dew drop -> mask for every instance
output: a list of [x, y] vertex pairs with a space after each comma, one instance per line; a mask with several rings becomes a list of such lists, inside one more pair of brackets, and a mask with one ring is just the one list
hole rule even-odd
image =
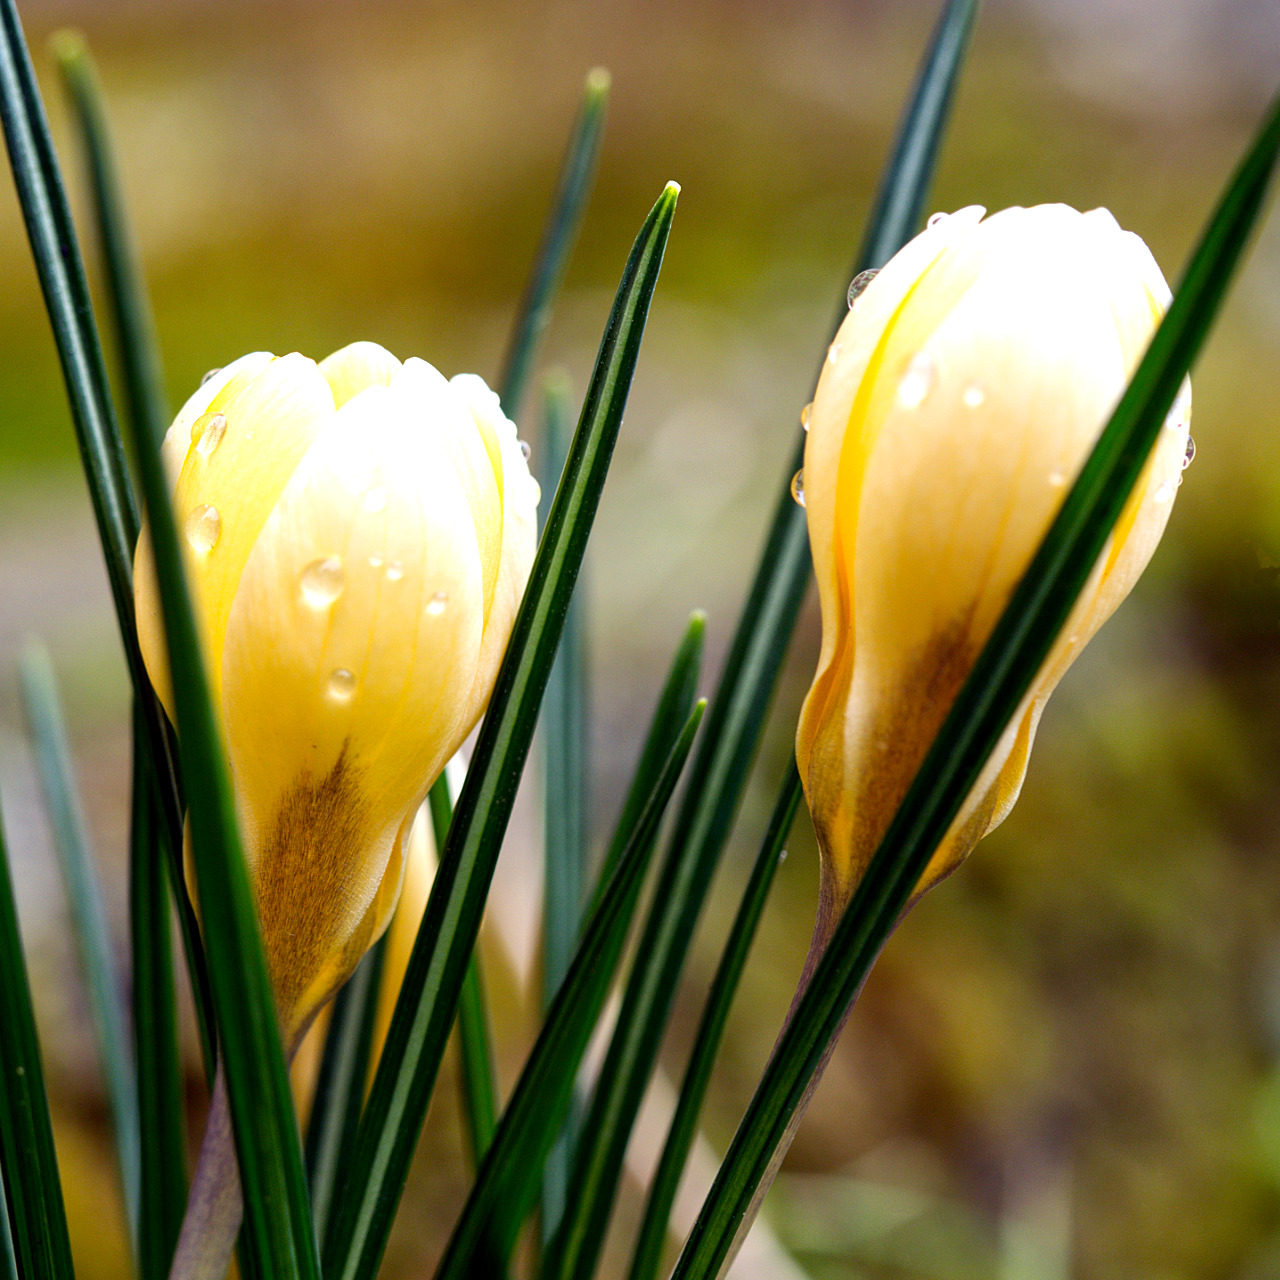
[[344, 590], [345, 578], [340, 559], [336, 555], [312, 561], [302, 571], [300, 583], [303, 598], [307, 604], [316, 609], [324, 608], [332, 604]]
[[1173, 480], [1165, 480], [1155, 490], [1153, 496], [1153, 500], [1160, 503], [1171, 502], [1178, 486]]
[[839, 359], [841, 351], [841, 342], [833, 342], [828, 349], [827, 360], [833, 364], [837, 363]]
[[425, 608], [425, 612], [429, 615], [435, 617], [443, 613], [448, 603], [448, 594], [443, 591], [437, 591], [430, 597]]
[[898, 390], [898, 400], [904, 408], [917, 408], [926, 398], [936, 382], [937, 372], [933, 359], [926, 352], [919, 352], [911, 359], [899, 383]]
[[387, 506], [388, 496], [385, 487], [376, 484], [364, 494], [362, 501], [363, 508], [366, 512], [373, 513], [383, 510]]
[[1193, 438], [1188, 436], [1184, 455], [1181, 466], [1184, 471], [1188, 468], [1195, 456], [1196, 452], [1196, 446]]
[[208, 457], [217, 449], [226, 434], [227, 420], [226, 415], [217, 412], [197, 420], [193, 430], [197, 451], [203, 456]]
[[382, 554], [375, 552], [369, 556], [368, 563], [370, 567], [375, 570], [381, 569], [384, 563], [384, 558]]
[[849, 287], [847, 295], [848, 307], [852, 309], [860, 296], [878, 273], [878, 269], [869, 269], [858, 274], [852, 281]]
[[969, 384], [962, 393], [962, 402], [967, 408], [975, 409], [981, 406], [986, 400], [986, 393], [983, 387], [978, 383], [974, 382]]
[[518, 443], [521, 454], [524, 460], [528, 462], [531, 456], [531, 448], [528, 442], [519, 439]]
[[946, 220], [950, 216], [945, 212], [938, 211], [932, 214], [928, 219], [926, 224], [927, 228], [934, 228]]
[[208, 370], [201, 378], [200, 385], [202, 386], [218, 375], [221, 371], [220, 367]]
[[810, 419], [814, 403], [810, 402], [802, 410], [800, 416], [800, 422], [803, 429], [806, 433], [809, 429]]
[[337, 667], [329, 674], [326, 684], [325, 692], [329, 701], [335, 704], [342, 705], [349, 703], [354, 695], [356, 686], [356, 678], [353, 672], [347, 668]]
[[794, 500], [799, 506], [804, 507], [806, 502], [804, 483], [804, 473], [802, 468], [796, 472], [792, 478], [790, 485], [790, 492]]
[[1066, 476], [1061, 470], [1055, 468], [1049, 475], [1048, 480], [1050, 485], [1054, 488], [1062, 488], [1066, 482]]
[[395, 582], [401, 580], [404, 575], [403, 567], [400, 561], [396, 560], [392, 560], [387, 562], [385, 570], [385, 576], [388, 581]]
[[199, 554], [205, 554], [211, 551], [218, 541], [221, 531], [221, 518], [215, 506], [202, 504], [194, 508], [188, 516], [185, 523], [185, 535], [190, 546]]
[[787, 860], [788, 854], [788, 850], [784, 848], [780, 852], [778, 856], [778, 863], [781, 864]]

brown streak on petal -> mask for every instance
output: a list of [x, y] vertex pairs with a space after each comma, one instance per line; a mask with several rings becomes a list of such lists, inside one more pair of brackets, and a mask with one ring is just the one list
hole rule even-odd
[[[824, 879], [833, 878], [832, 892], [840, 911], [852, 895], [976, 659], [979, 646], [971, 635], [968, 611], [934, 633], [909, 663], [895, 687], [896, 697], [880, 706], [859, 759], [847, 762], [856, 775], [845, 778], [851, 792], [840, 816], [849, 824], [847, 834], [819, 829], [819, 844], [824, 847], [823, 864]], [[838, 865], [826, 849], [848, 852]], [[930, 884], [952, 867], [935, 872], [931, 863]]]
[[304, 771], [282, 797], [275, 827], [266, 841], [257, 870], [258, 902], [268, 963], [286, 1037], [296, 1031], [295, 1020], [310, 1013], [294, 1007], [336, 953], [350, 917], [350, 872], [367, 840], [367, 806], [362, 798], [358, 774], [350, 759], [347, 742], [330, 772], [318, 781]]

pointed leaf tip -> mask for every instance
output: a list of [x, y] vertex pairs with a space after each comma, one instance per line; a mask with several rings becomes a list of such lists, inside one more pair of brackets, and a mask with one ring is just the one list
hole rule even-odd
[[587, 96], [594, 99], [606, 97], [611, 88], [612, 76], [608, 68], [601, 66], [596, 66], [589, 71], [585, 80], [584, 91]]

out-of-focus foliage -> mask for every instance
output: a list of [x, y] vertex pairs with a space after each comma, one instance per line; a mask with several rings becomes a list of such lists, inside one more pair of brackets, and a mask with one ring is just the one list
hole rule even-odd
[[[34, 51], [57, 24], [83, 25], [99, 61], [174, 398], [243, 350], [330, 350], [357, 334], [458, 369], [494, 374], [587, 67], [609, 65], [615, 84], [600, 178], [546, 349], [582, 386], [636, 216], [668, 177], [683, 183], [682, 206], [592, 551], [589, 599], [596, 841], [608, 830], [669, 645], [692, 607], [706, 607], [712, 670], [731, 627], [840, 288], [933, 5], [852, 4], [560, 5], [81, 3], [34, 0], [22, 7]], [[1046, 718], [1019, 808], [959, 872], [918, 907], [885, 950], [793, 1149], [774, 1209], [780, 1232], [817, 1276], [963, 1277], [1264, 1276], [1280, 1248], [1280, 688], [1280, 217], [1271, 215], [1195, 374], [1195, 460], [1150, 573], [1065, 680]], [[0, 786], [37, 991], [79, 1275], [88, 1280], [125, 1275], [125, 1251], [103, 1227], [100, 1189], [113, 1175], [102, 1093], [18, 725], [13, 662], [22, 631], [40, 630], [59, 660], [92, 827], [123, 919], [126, 689], [53, 352], [10, 185], [0, 190]], [[978, 29], [931, 205], [1102, 204], [1145, 237], [1172, 280], [1262, 108], [1258, 50], [1280, 43], [1266, 4], [1217, 8], [1182, 0], [1153, 28], [1107, 26], [1139, 5], [1099, 5], [1094, 26], [1070, 26], [1066, 4], [991, 4]], [[802, 822], [768, 911], [709, 1104], [708, 1133], [726, 1142], [774, 1038], [806, 947], [816, 892], [815, 855]], [[457, 1120], [437, 1104], [385, 1267], [389, 1276], [414, 1273], [441, 1249], [467, 1183]], [[778, 776], [817, 650], [817, 609], [808, 611], [764, 750], [768, 780]], [[527, 1046], [531, 1012], [501, 983], [493, 995], [504, 1084]], [[725, 880], [744, 877], [771, 797], [750, 792]], [[727, 891], [712, 899], [699, 972], [704, 981], [735, 903]], [[702, 1002], [693, 987], [681, 998], [667, 1060], [678, 1070]]]

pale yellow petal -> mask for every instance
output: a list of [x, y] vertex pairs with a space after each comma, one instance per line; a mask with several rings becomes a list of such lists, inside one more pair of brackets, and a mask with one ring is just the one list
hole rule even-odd
[[[234, 377], [210, 401], [190, 430], [200, 440], [187, 454], [174, 495], [174, 512], [187, 549], [187, 569], [197, 606], [215, 703], [220, 704], [221, 657], [228, 615], [246, 563], [269, 515], [316, 435], [333, 415], [332, 394], [314, 362], [296, 354], [273, 360], [252, 377]], [[216, 436], [212, 448], [203, 447]]]
[[329, 383], [336, 407], [341, 407], [361, 391], [371, 386], [389, 386], [402, 366], [400, 361], [384, 348], [374, 342], [360, 341], [339, 349], [320, 362], [319, 370]]
[[[270, 863], [280, 883], [275, 893], [283, 913], [301, 896], [322, 893], [325, 903], [312, 903], [326, 919], [314, 945], [321, 951], [355, 929], [383, 879], [396, 831], [461, 741], [482, 626], [480, 565], [470, 511], [440, 443], [388, 388], [372, 387], [348, 402], [321, 431], [277, 503], [245, 567], [228, 622], [223, 671], [229, 754], [250, 856], [261, 882]], [[295, 810], [315, 823], [329, 806], [341, 810], [342, 831], [284, 833]], [[324, 874], [309, 864], [316, 839], [326, 844]]]

